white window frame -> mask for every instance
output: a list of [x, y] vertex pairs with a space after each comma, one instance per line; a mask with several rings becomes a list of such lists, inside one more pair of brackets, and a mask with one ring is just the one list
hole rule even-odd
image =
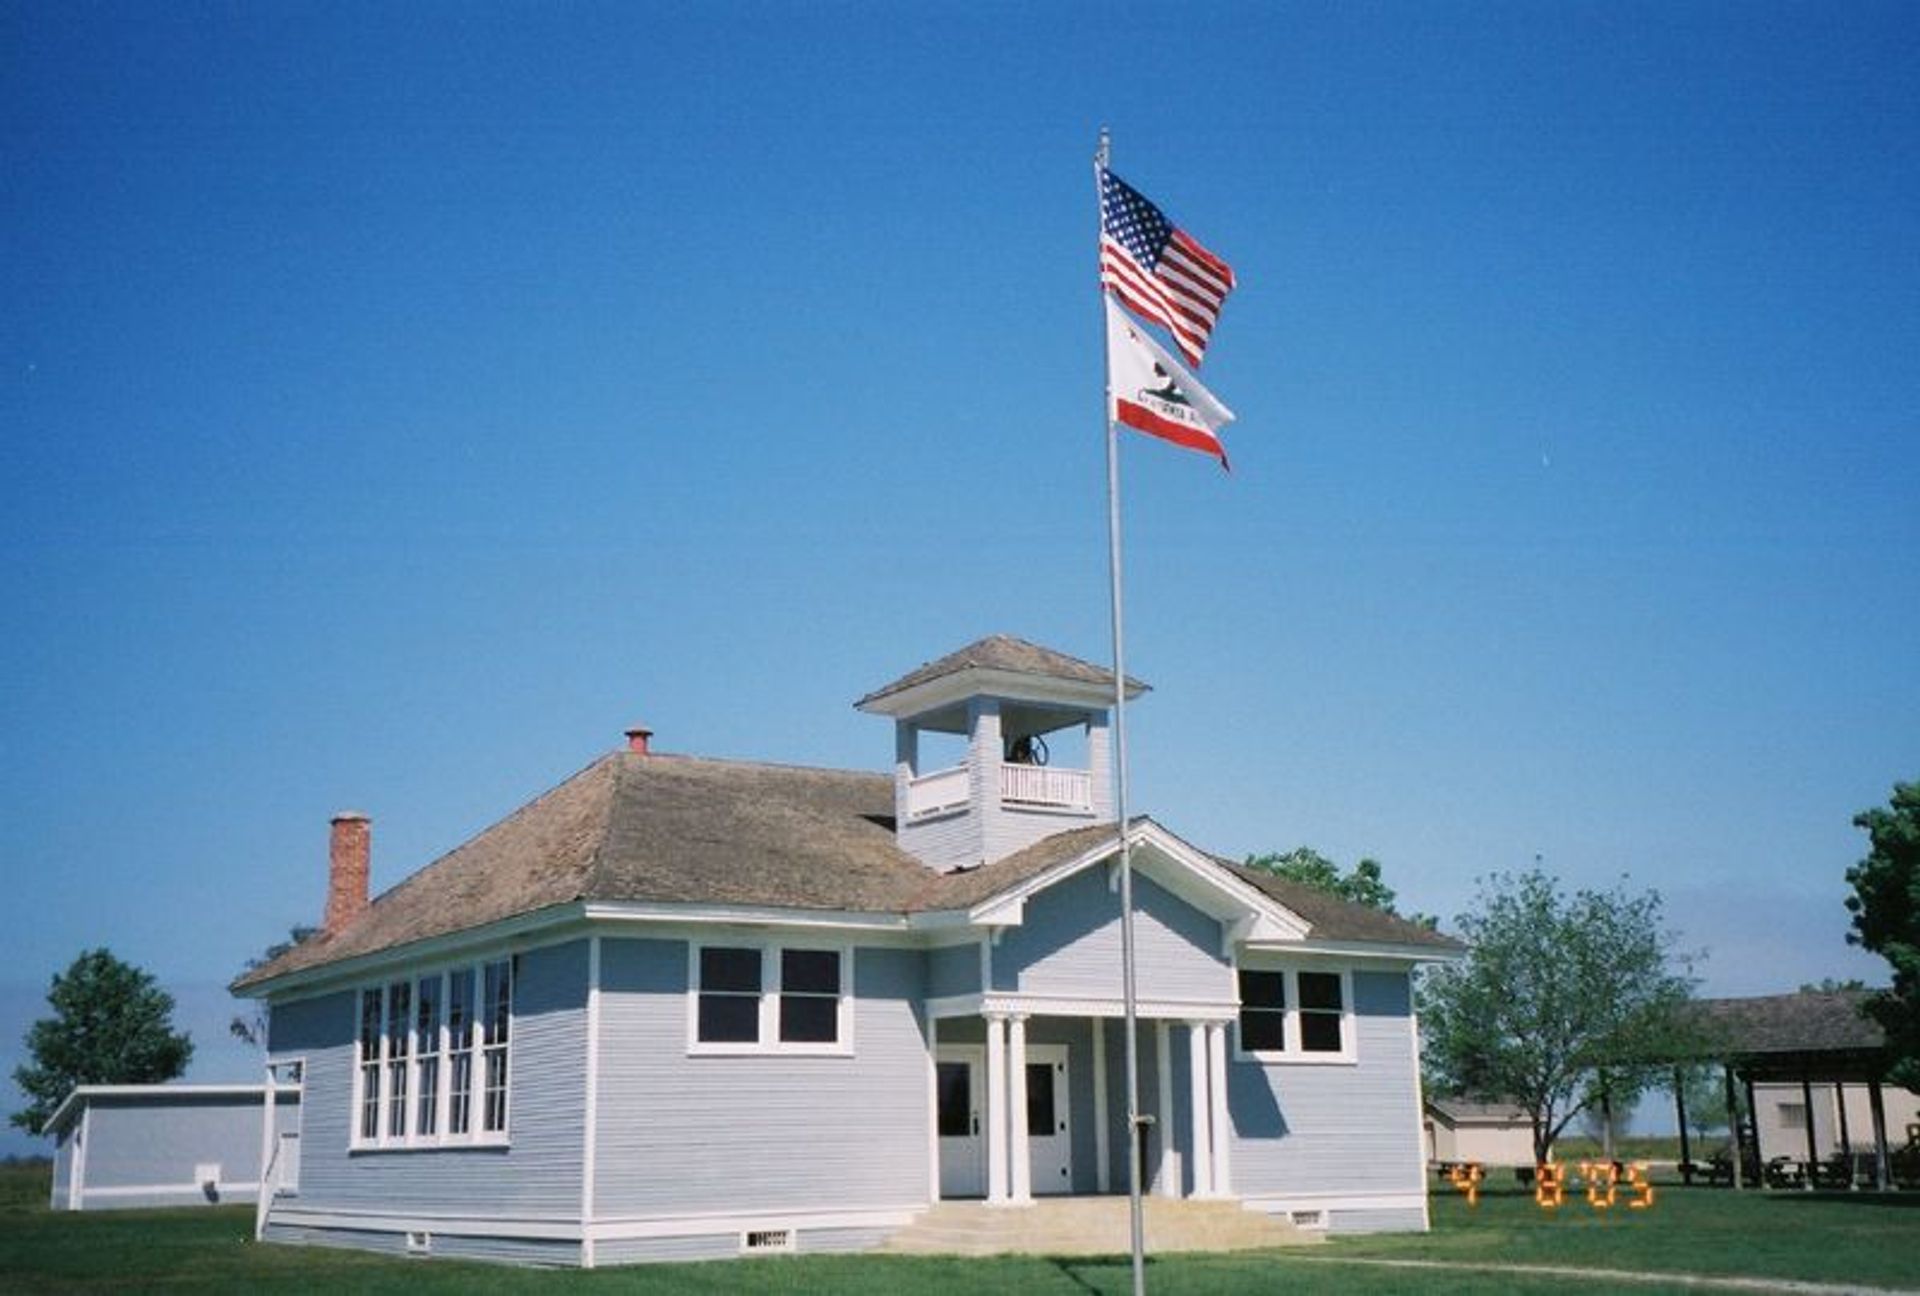
[[[717, 937], [688, 941], [687, 1046], [688, 1055], [787, 1055], [852, 1056], [854, 1049], [854, 949], [850, 944], [807, 940], [772, 940], [750, 937]], [[761, 978], [756, 1041], [710, 1042], [699, 1039], [699, 1011], [702, 988], [700, 974], [702, 950], [709, 949], [754, 949], [760, 952]], [[782, 1042], [779, 1037], [783, 953], [790, 950], [828, 952], [838, 954], [839, 988], [836, 1010], [836, 1039], [832, 1042]]]
[[[1272, 1065], [1354, 1065], [1358, 1060], [1356, 1041], [1356, 1020], [1351, 969], [1255, 958], [1239, 962], [1233, 971], [1236, 1000], [1239, 992], [1239, 972], [1247, 971], [1283, 974], [1285, 995], [1282, 1050], [1245, 1050], [1241, 1044], [1239, 1015], [1237, 1011], [1232, 1029], [1235, 1061]], [[1303, 1049], [1301, 1019], [1303, 1011], [1299, 989], [1299, 975], [1303, 973], [1333, 975], [1339, 978], [1341, 994], [1341, 1049], [1337, 1051], [1307, 1051]]]
[[[393, 974], [354, 987], [350, 996], [353, 1015], [352, 1119], [349, 1124], [349, 1151], [395, 1151], [506, 1145], [510, 1142], [513, 1103], [511, 1097], [515, 1073], [513, 1050], [517, 1034], [518, 954], [503, 952], [486, 957]], [[507, 964], [508, 1010], [506, 1052], [506, 1098], [502, 1129], [485, 1130], [485, 1023], [491, 1008], [485, 1001], [485, 968], [498, 962]], [[468, 1132], [450, 1133], [454, 1053], [450, 1020], [451, 980], [456, 974], [470, 977], [473, 988], [471, 1057]], [[389, 1078], [395, 1060], [386, 1023], [392, 1007], [392, 987], [402, 982], [408, 987], [406, 1133], [397, 1137], [391, 1132], [392, 1100]], [[419, 984], [437, 979], [438, 1010], [430, 1049], [418, 1036]], [[426, 1058], [435, 1058], [434, 1134], [419, 1132], [420, 1080]], [[366, 993], [377, 993], [381, 1011], [376, 1057], [366, 1055], [360, 1022]], [[371, 1138], [361, 1133], [368, 1065], [375, 1065], [377, 1123]]]

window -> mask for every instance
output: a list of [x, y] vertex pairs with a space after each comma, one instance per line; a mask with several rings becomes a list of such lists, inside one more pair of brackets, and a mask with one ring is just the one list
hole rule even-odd
[[849, 978], [850, 950], [813, 947], [772, 947], [698, 944], [692, 950], [690, 1048], [704, 1052], [848, 1052], [851, 1042]]
[[1344, 1005], [1341, 976], [1336, 973], [1302, 971], [1297, 974], [1299, 993], [1301, 1050], [1310, 1053], [1340, 1053], [1343, 1049]]
[[512, 959], [501, 959], [361, 989], [358, 1002], [355, 1147], [419, 1147], [503, 1139], [508, 1129], [508, 1086], [513, 974]]
[[1261, 1061], [1346, 1062], [1354, 1061], [1350, 976], [1347, 972], [1304, 969], [1242, 968], [1238, 974], [1240, 1005], [1237, 1034], [1238, 1056]]
[[1285, 1026], [1287, 1001], [1284, 972], [1243, 970], [1238, 973], [1241, 1005], [1239, 1021], [1240, 1049], [1245, 1052], [1279, 1052], [1285, 1050]]

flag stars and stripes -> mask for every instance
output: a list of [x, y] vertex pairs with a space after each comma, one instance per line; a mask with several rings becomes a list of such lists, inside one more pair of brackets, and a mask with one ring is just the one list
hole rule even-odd
[[1128, 310], [1145, 320], [1166, 327], [1191, 365], [1199, 365], [1225, 298], [1235, 285], [1231, 267], [1177, 227], [1150, 201], [1104, 167], [1099, 170], [1102, 217], [1101, 267], [1102, 283], [1113, 290]]

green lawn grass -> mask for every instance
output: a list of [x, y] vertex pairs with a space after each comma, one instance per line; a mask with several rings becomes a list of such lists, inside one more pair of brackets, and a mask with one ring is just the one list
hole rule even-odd
[[[1125, 1257], [1090, 1261], [1017, 1258], [809, 1257], [552, 1272], [443, 1261], [406, 1261], [330, 1249], [252, 1244], [250, 1209], [232, 1208], [70, 1214], [49, 1212], [47, 1168], [0, 1168], [0, 1292], [344, 1292], [467, 1293], [577, 1291], [745, 1296], [821, 1292], [882, 1296], [919, 1292], [1123, 1296], [1131, 1279]], [[1372, 1259], [1428, 1259], [1467, 1264], [1539, 1264], [1806, 1279], [1886, 1286], [1920, 1286], [1920, 1194], [1891, 1198], [1743, 1194], [1700, 1188], [1662, 1190], [1651, 1212], [1595, 1212], [1573, 1201], [1550, 1215], [1516, 1190], [1499, 1186], [1472, 1208], [1449, 1189], [1433, 1197], [1435, 1231], [1429, 1235], [1333, 1239], [1327, 1245], [1279, 1252], [1152, 1257], [1150, 1290], [1180, 1296], [1296, 1288], [1320, 1293], [1417, 1292], [1448, 1296], [1493, 1290], [1529, 1296], [1565, 1295], [1568, 1279], [1458, 1270], [1404, 1270], [1363, 1263]], [[1665, 1284], [1633, 1287], [1648, 1294], [1685, 1289]]]

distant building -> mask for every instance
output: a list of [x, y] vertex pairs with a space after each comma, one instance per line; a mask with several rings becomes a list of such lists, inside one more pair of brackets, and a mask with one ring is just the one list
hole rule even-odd
[[[55, 1211], [250, 1203], [257, 1201], [263, 1143], [265, 1086], [258, 1084], [164, 1084], [160, 1085], [84, 1085], [76, 1087], [53, 1113], [44, 1130], [55, 1142], [51, 1205]], [[276, 1087], [276, 1138], [280, 1144], [281, 1186], [298, 1188], [299, 1089]]]
[[1535, 1164], [1531, 1120], [1526, 1109], [1514, 1103], [1480, 1102], [1451, 1098], [1431, 1098], [1425, 1103], [1425, 1126], [1429, 1161], [1434, 1163], [1477, 1162], [1487, 1166], [1531, 1166]]

